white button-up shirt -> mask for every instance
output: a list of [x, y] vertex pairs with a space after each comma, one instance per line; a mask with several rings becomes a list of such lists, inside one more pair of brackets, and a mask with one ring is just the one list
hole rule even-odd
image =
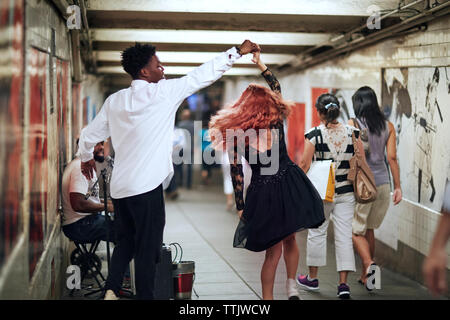
[[114, 168], [112, 172], [110, 188], [112, 198], [118, 199], [144, 193], [152, 190], [159, 186], [164, 180], [173, 174], [172, 156], [173, 133], [176, 110], [185, 98], [218, 80], [232, 65], [240, 56], [234, 47], [196, 68], [185, 76], [178, 79], [167, 80], [163, 79], [156, 83], [149, 83], [144, 80], [133, 80], [130, 87], [119, 91], [109, 96], [104, 103], [100, 111], [93, 121], [81, 132], [79, 143], [79, 151], [83, 162], [93, 159], [93, 149], [96, 144], [111, 137], [113, 147], [115, 151]]

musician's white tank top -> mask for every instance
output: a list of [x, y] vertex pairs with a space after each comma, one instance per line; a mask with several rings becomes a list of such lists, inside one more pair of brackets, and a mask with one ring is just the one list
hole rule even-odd
[[97, 180], [97, 176], [94, 170], [94, 173], [93, 179], [87, 180], [81, 172], [81, 161], [78, 157], [71, 161], [64, 171], [62, 182], [62, 194], [63, 216], [62, 226], [67, 225], [75, 222], [91, 214], [92, 213], [83, 213], [74, 211], [70, 203], [70, 192], [85, 194], [86, 195], [88, 191], [92, 191], [88, 200], [98, 203], [101, 203], [99, 196], [99, 183], [93, 188], [94, 185]]

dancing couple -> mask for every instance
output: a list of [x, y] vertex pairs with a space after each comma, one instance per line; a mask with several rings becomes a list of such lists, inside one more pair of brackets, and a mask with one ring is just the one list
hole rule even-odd
[[[179, 79], [165, 80], [164, 71], [153, 46], [137, 44], [122, 52], [122, 67], [133, 79], [130, 87], [110, 95], [96, 117], [81, 133], [79, 145], [82, 160], [81, 171], [88, 179], [92, 178], [95, 165], [91, 152], [97, 143], [110, 137], [115, 151], [115, 166], [112, 173], [110, 189], [115, 209], [116, 246], [113, 252], [110, 271], [107, 278], [105, 299], [117, 300], [126, 266], [134, 257], [135, 263], [137, 298], [142, 299], [154, 299], [155, 264], [159, 261], [165, 223], [165, 208], [163, 194], [163, 183], [170, 180], [173, 173], [171, 154], [173, 124], [177, 109], [185, 98], [218, 80], [242, 55], [253, 53], [253, 60], [262, 72], [271, 89], [256, 85], [250, 85], [234, 105], [221, 111], [211, 120], [210, 128], [222, 134], [221, 141], [213, 141], [216, 148], [231, 145], [229, 150], [232, 178], [240, 220], [234, 239], [234, 246], [254, 251], [266, 251], [261, 277], [264, 299], [273, 299], [273, 287], [276, 269], [283, 250], [288, 274], [287, 284], [288, 298], [299, 299], [295, 278], [299, 257], [299, 252], [294, 233], [306, 228], [317, 228], [325, 221], [322, 201], [320, 196], [303, 171], [289, 159], [285, 146], [283, 123], [289, 113], [290, 104], [282, 99], [280, 86], [275, 77], [260, 60], [260, 46], [247, 40], [238, 47], [233, 47]], [[242, 155], [248, 160], [252, 169], [251, 181], [244, 203], [242, 165], [239, 160]], [[266, 134], [252, 136], [249, 141], [239, 136], [232, 137], [226, 136], [230, 129], [245, 133], [250, 128]], [[266, 162], [267, 158], [273, 159], [272, 152], [276, 155], [276, 170], [267, 174], [274, 165]], [[230, 138], [244, 143], [226, 143]]]

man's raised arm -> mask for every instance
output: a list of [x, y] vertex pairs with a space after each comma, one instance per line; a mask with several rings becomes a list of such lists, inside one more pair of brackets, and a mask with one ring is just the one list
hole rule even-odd
[[185, 76], [178, 79], [167, 80], [161, 84], [166, 91], [167, 95], [180, 102], [197, 91], [211, 84], [223, 76], [222, 75], [232, 67], [233, 63], [243, 55], [253, 52], [260, 51], [260, 47], [256, 43], [246, 40], [238, 47], [233, 47], [214, 58], [191, 71]]

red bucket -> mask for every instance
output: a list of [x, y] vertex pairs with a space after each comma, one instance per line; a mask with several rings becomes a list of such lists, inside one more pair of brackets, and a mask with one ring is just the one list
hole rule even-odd
[[193, 284], [195, 277], [195, 261], [181, 261], [177, 263], [173, 263], [173, 269], [174, 287], [175, 299], [180, 299], [182, 300], [187, 299], [191, 299]]

